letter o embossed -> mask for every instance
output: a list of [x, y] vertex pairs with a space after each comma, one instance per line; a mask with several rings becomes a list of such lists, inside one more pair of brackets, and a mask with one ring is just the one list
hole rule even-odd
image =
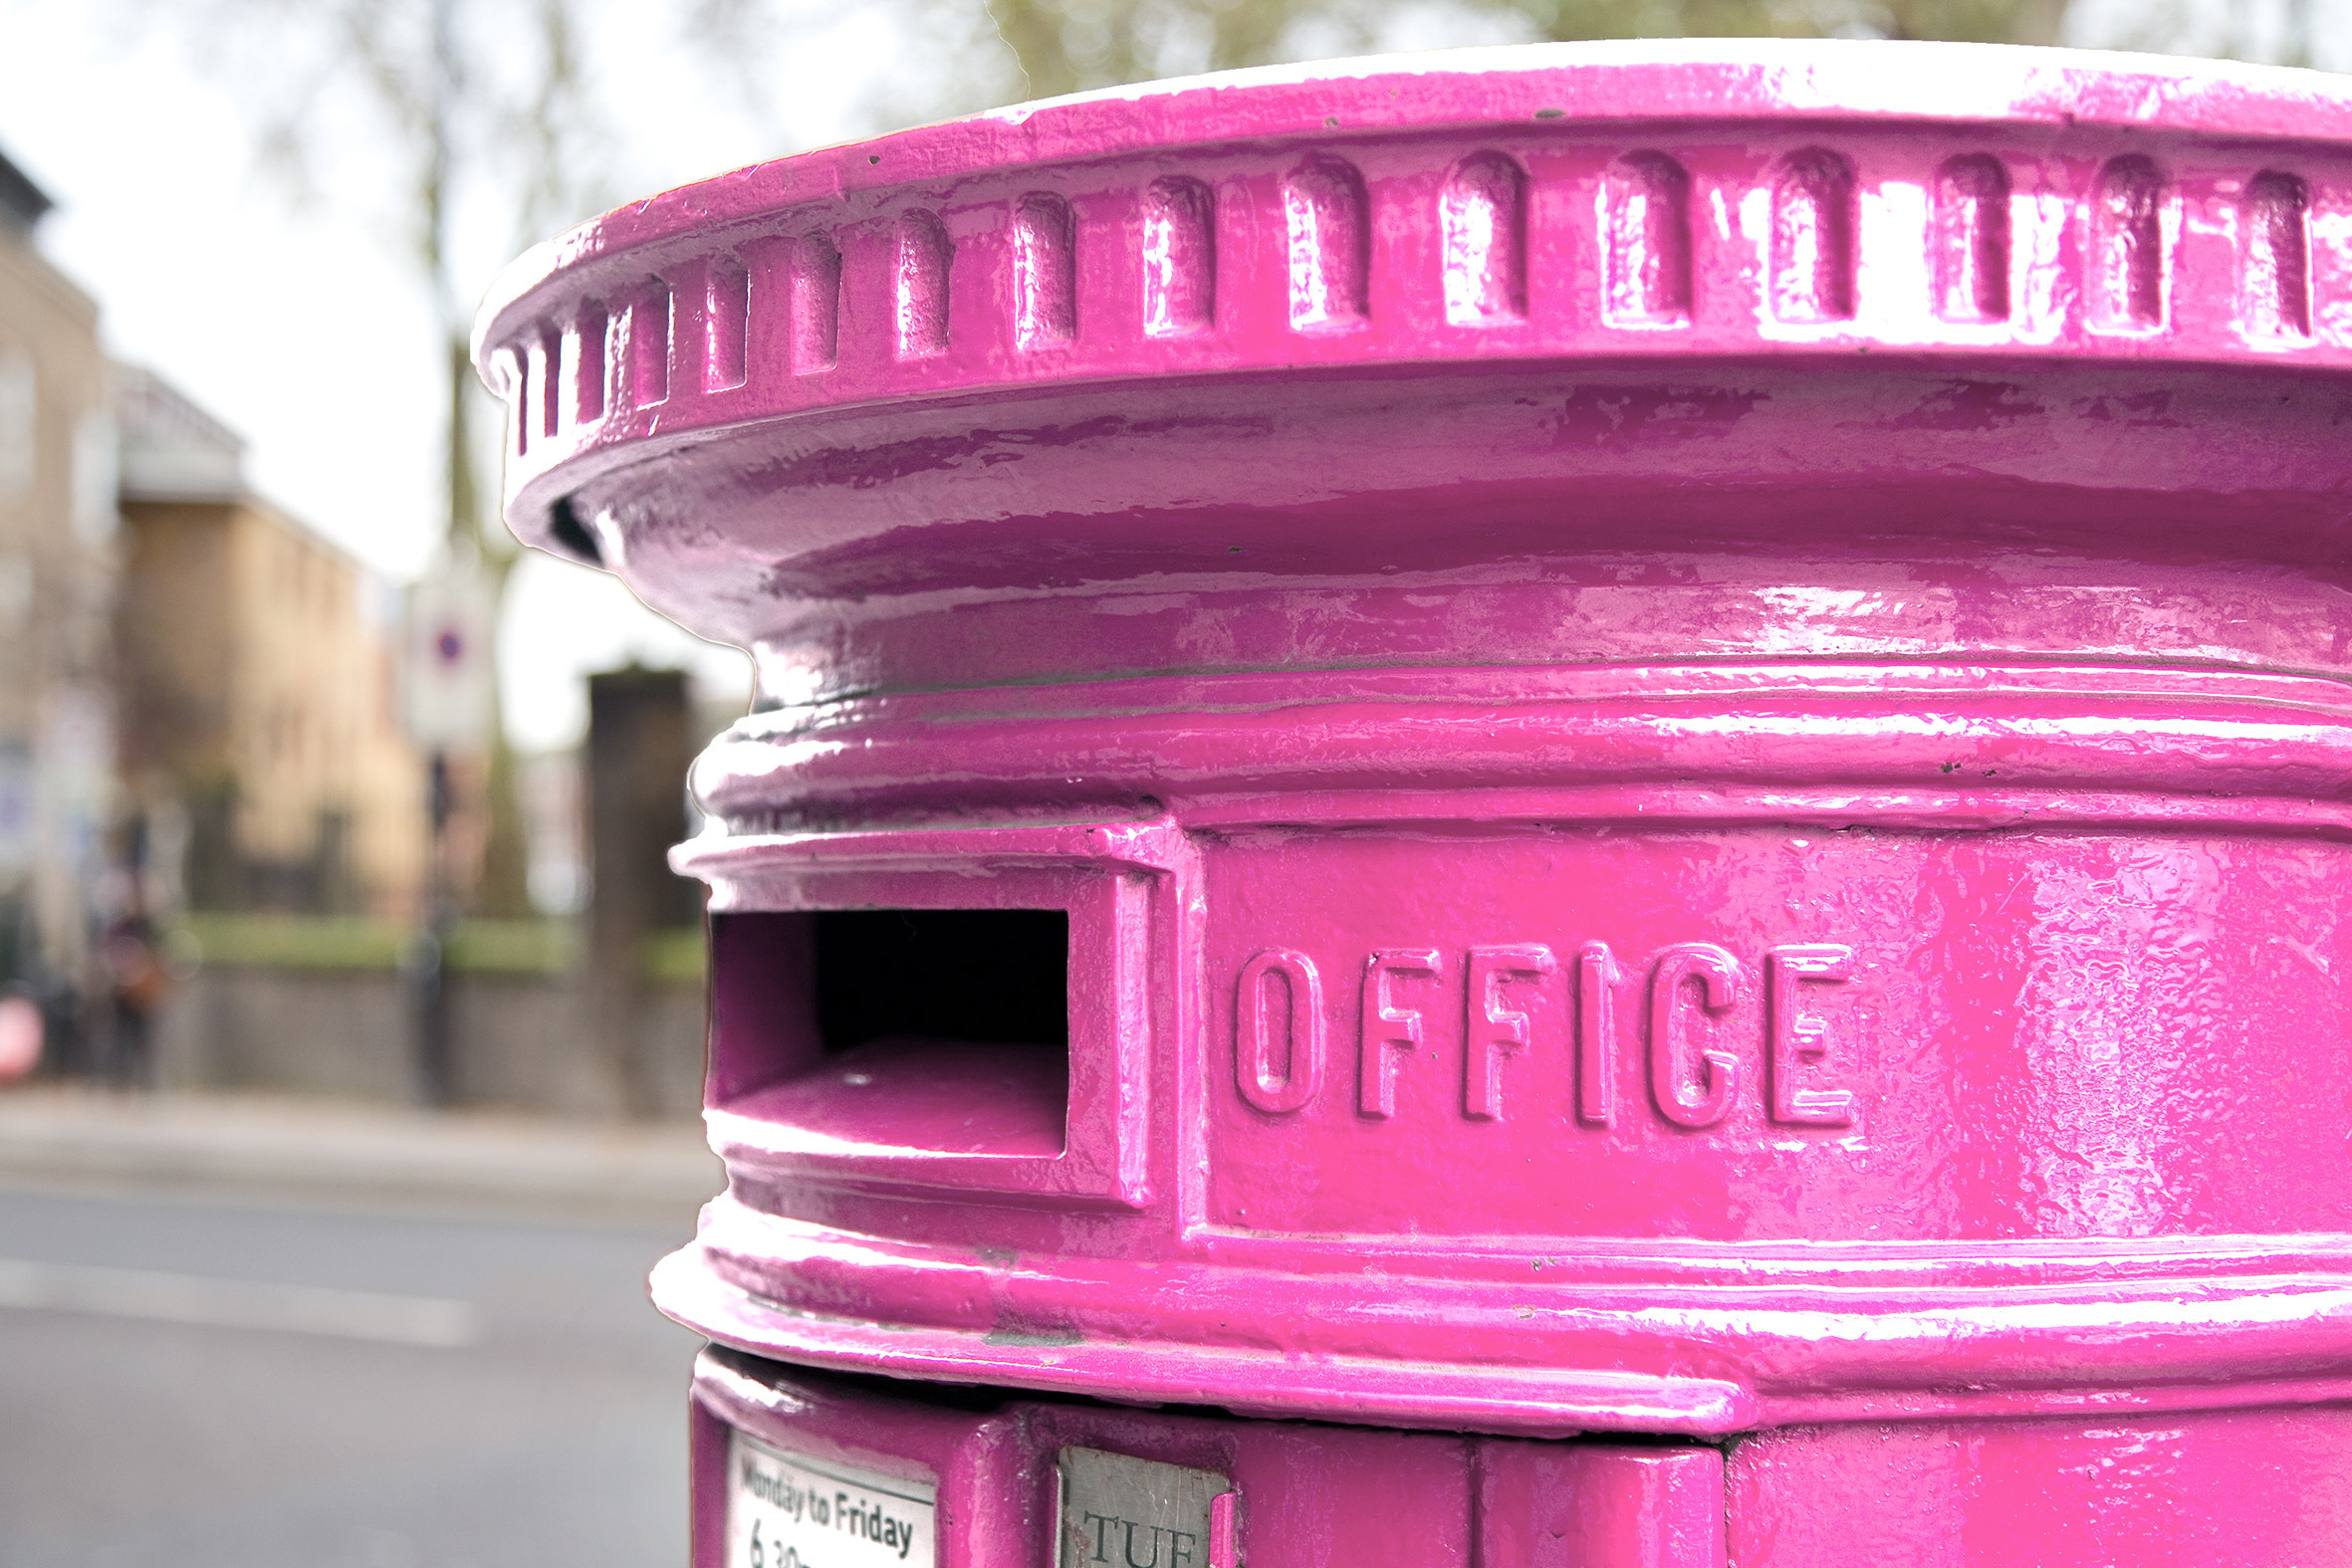
[[[1236, 1081], [1243, 1098], [1256, 1109], [1271, 1114], [1293, 1113], [1308, 1104], [1320, 1090], [1327, 1050], [1327, 1031], [1320, 979], [1310, 959], [1293, 950], [1271, 949], [1257, 954], [1242, 969], [1236, 995]], [[1288, 1001], [1287, 1026], [1278, 1032], [1269, 1016], [1269, 978], [1280, 975]], [[1288, 1049], [1279, 1067], [1273, 1055], [1279, 1038]]]

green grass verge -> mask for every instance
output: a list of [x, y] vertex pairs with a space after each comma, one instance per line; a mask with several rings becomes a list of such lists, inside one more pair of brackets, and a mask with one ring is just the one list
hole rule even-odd
[[704, 982], [706, 970], [706, 944], [704, 930], [698, 926], [654, 933], [646, 938], [639, 955], [640, 972], [645, 981], [656, 986], [700, 987]]
[[[366, 917], [204, 912], [183, 915], [171, 940], [179, 955], [207, 965], [321, 971], [388, 971], [397, 969], [416, 936], [412, 926]], [[451, 939], [446, 959], [453, 973], [511, 977], [556, 976], [574, 971], [581, 963], [584, 932], [577, 922], [561, 920], [476, 920], [461, 921]], [[704, 973], [704, 936], [698, 927], [650, 935], [640, 955], [641, 974], [657, 985], [699, 986]]]

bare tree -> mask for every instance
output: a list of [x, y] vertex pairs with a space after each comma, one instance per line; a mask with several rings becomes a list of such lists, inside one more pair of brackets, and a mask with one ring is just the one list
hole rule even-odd
[[[895, 120], [1025, 97], [1045, 97], [1172, 75], [1261, 64], [1310, 53], [1374, 47], [1403, 6], [1396, 0], [907, 0], [917, 31], [941, 43], [932, 55], [953, 65], [943, 81], [918, 84], [886, 108], [882, 117]], [[1529, 41], [1645, 36], [1842, 36], [2048, 44], [2058, 42], [2067, 0], [1454, 0], [1458, 16]], [[737, 25], [759, 0], [705, 0], [720, 26]]]
[[[593, 0], [122, 0], [146, 20], [176, 27], [199, 62], [236, 87], [251, 115], [264, 165], [296, 200], [369, 204], [394, 233], [437, 317], [444, 381], [445, 540], [452, 557], [474, 561], [502, 591], [518, 548], [492, 512], [482, 478], [483, 440], [496, 420], [469, 362], [468, 337], [474, 304], [491, 264], [609, 203], [615, 114], [599, 99], [586, 64]], [[528, 913], [525, 851], [510, 750], [500, 725], [495, 732], [486, 786], [490, 830], [476, 905], [488, 914]]]

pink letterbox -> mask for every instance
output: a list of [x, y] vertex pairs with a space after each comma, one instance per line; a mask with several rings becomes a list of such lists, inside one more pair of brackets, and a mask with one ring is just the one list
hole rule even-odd
[[711, 887], [710, 1127], [730, 1188], [653, 1279], [660, 1307], [717, 1341], [695, 1384], [699, 1567], [1296, 1568], [1342, 1561], [1530, 1565], [2311, 1565], [2352, 1557], [2352, 91], [2314, 74], [2009, 49], [1746, 43], [1493, 50], [1205, 79], [1026, 107], [765, 164], [619, 210], [520, 262], [483, 311], [477, 358], [509, 405], [508, 518], [528, 541], [619, 572], [650, 604], [756, 653], [759, 700], [695, 768], [711, 827], [675, 857]]

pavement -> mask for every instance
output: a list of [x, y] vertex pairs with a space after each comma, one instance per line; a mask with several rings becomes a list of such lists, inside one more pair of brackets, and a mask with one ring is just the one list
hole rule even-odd
[[79, 1086], [35, 1083], [0, 1090], [0, 1189], [144, 1195], [166, 1193], [231, 1202], [312, 1204], [336, 1209], [652, 1226], [690, 1231], [697, 1210], [725, 1186], [722, 1167], [706, 1146], [699, 1122], [609, 1123], [499, 1111], [430, 1111], [374, 1104], [230, 1093], [136, 1094]]

